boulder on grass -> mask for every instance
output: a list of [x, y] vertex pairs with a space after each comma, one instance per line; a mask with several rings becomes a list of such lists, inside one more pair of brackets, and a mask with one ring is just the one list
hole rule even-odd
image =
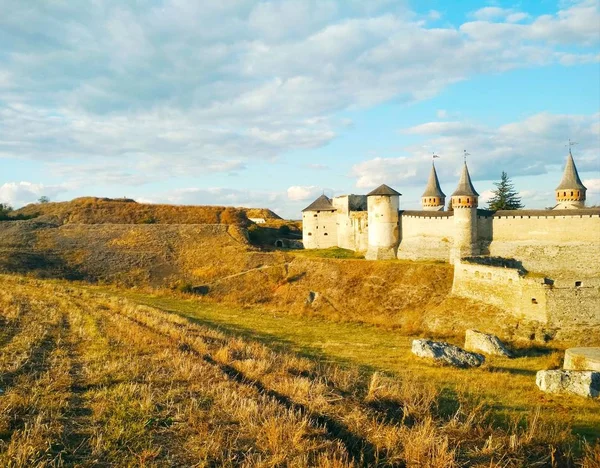
[[481, 332], [471, 329], [467, 329], [465, 336], [465, 343], [464, 348], [469, 351], [493, 355], [497, 355], [507, 357], [513, 357], [512, 353], [509, 351], [499, 338], [494, 335]]
[[543, 370], [537, 372], [536, 379], [537, 385], [543, 392], [560, 394], [565, 393], [577, 395], [590, 398], [598, 398], [600, 395], [600, 372], [586, 371], [560, 370]]
[[600, 347], [582, 347], [580, 348], [571, 348], [566, 350], [565, 355], [563, 369], [568, 370], [595, 371], [600, 372]]
[[462, 368], [477, 367], [484, 363], [485, 359], [483, 355], [466, 351], [456, 346], [443, 342], [436, 342], [422, 339], [412, 341], [412, 353], [420, 357], [429, 358], [444, 364]]

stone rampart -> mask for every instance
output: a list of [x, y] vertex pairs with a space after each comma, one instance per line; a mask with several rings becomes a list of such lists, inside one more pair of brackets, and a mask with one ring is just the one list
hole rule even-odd
[[592, 260], [600, 257], [600, 210], [595, 209], [555, 211], [541, 210], [500, 211], [487, 216], [478, 214], [479, 238], [482, 253], [497, 257], [512, 258], [520, 260], [528, 271], [539, 272], [555, 277], [591, 277], [600, 275], [600, 263]]
[[416, 260], [433, 260], [448, 261], [454, 235], [454, 226], [452, 212], [414, 211], [400, 211], [400, 244], [398, 252], [398, 258]]
[[497, 266], [461, 262], [456, 264], [452, 291], [455, 295], [476, 300], [493, 305], [507, 311], [516, 317], [547, 324], [548, 320], [546, 298], [546, 291], [549, 286], [544, 281], [544, 277], [525, 277], [519, 269]]

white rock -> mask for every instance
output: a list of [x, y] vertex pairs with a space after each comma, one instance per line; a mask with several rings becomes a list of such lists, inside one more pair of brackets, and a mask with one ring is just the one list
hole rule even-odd
[[469, 352], [450, 344], [442, 342], [437, 342], [421, 339], [412, 341], [412, 351], [416, 356], [433, 359], [441, 363], [463, 368], [470, 367], [477, 367], [484, 363], [485, 359], [483, 355]]
[[560, 370], [543, 370], [537, 372], [536, 379], [536, 383], [540, 390], [549, 393], [568, 393], [597, 399], [600, 395], [600, 372], [586, 371]]
[[512, 357], [512, 354], [506, 347], [499, 338], [494, 335], [481, 332], [471, 329], [467, 329], [465, 336], [465, 343], [464, 348], [469, 351], [493, 355], [498, 355], [508, 357]]
[[563, 368], [567, 370], [583, 370], [600, 372], [600, 347], [583, 347], [579, 348], [571, 348], [566, 350]]

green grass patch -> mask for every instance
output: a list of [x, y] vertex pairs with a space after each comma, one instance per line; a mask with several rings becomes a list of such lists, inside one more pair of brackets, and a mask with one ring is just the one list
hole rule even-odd
[[[412, 340], [417, 337], [404, 334], [400, 331], [354, 323], [341, 323], [315, 318], [294, 316], [255, 308], [245, 308], [162, 295], [158, 296], [126, 290], [104, 290], [139, 303], [183, 316], [199, 324], [216, 328], [225, 333], [259, 341], [273, 348], [285, 349], [308, 357], [346, 365], [357, 365], [368, 371], [379, 371], [399, 376], [411, 374], [433, 382], [449, 394], [460, 388], [481, 401], [491, 410], [491, 417], [497, 421], [508, 420], [510, 415], [524, 415], [540, 408], [542, 419], [546, 422], [562, 423], [569, 422], [576, 433], [594, 439], [600, 434], [600, 413], [597, 401], [566, 395], [556, 396], [542, 393], [536, 388], [535, 375], [538, 370], [552, 367], [559, 356], [551, 350], [514, 359], [490, 356], [482, 368], [465, 370], [438, 366], [417, 358], [411, 352]], [[463, 345], [456, 341], [452, 344]]]
[[337, 247], [332, 247], [327, 249], [311, 249], [299, 251], [295, 252], [296, 255], [312, 258], [325, 258], [348, 259], [364, 259], [364, 255], [360, 253], [350, 250]]

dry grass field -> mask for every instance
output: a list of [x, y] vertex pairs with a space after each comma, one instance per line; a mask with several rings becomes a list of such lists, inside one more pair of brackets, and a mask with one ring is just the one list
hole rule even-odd
[[[495, 408], [468, 388], [440, 386], [434, 374], [373, 372], [364, 366], [294, 351], [294, 347], [262, 339], [260, 333], [224, 328], [218, 320], [201, 319], [183, 310], [176, 314], [120, 296], [118, 289], [106, 293], [91, 287], [4, 275], [0, 277], [0, 466], [329, 466], [408, 466], [453, 467], [580, 466], [591, 468], [600, 464], [600, 447], [581, 438], [563, 418], [552, 417], [532, 403], [523, 411], [500, 418]], [[494, 375], [490, 368], [459, 372], [465, 381]], [[201, 303], [173, 299], [170, 305], [202, 309]], [[452, 371], [439, 368], [442, 376]]]
[[58, 219], [61, 224], [229, 224], [248, 225], [248, 218], [263, 218], [269, 220], [280, 220], [279, 216], [267, 209], [252, 208], [236, 208], [221, 206], [198, 206], [147, 204], [139, 203], [129, 199], [114, 199], [90, 197], [81, 197], [68, 202], [55, 202], [40, 204], [31, 204], [13, 212], [18, 216], [50, 216]]

